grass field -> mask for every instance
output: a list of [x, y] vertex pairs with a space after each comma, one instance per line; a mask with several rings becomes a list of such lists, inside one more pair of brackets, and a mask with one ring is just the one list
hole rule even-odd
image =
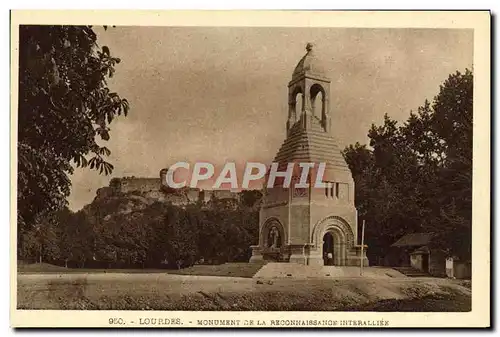
[[[123, 271], [78, 273], [61, 271], [43, 272], [22, 272], [18, 274], [17, 305], [19, 309], [118, 310], [256, 310], [280, 311], [284, 310], [343, 311], [469, 311], [471, 307], [471, 288], [456, 280], [429, 278], [407, 278], [375, 279], [365, 278], [328, 280], [260, 279], [253, 279], [248, 276], [253, 273], [252, 266], [233, 264], [224, 268], [220, 266], [198, 266], [181, 271], [190, 275], [178, 275], [154, 272], [142, 273], [127, 273]], [[200, 276], [193, 273], [229, 273], [245, 275], [247, 277]], [[240, 272], [236, 272], [237, 267], [241, 268]]]
[[40, 274], [38, 273], [50, 274], [65, 273], [63, 274], [74, 273], [80, 274], [93, 273], [165, 273], [170, 270], [164, 269], [106, 269], [84, 268], [67, 268], [62, 266], [58, 266], [46, 263], [34, 263], [32, 264], [18, 264], [18, 269], [17, 267], [18, 274]]
[[172, 269], [100, 269], [78, 268], [67, 268], [46, 263], [35, 263], [33, 264], [19, 264], [17, 269], [19, 274], [36, 274], [41, 273], [48, 274], [69, 273], [86, 274], [90, 273], [94, 274], [103, 273], [123, 273], [127, 274], [148, 273], [157, 273], [185, 275], [212, 276], [246, 277], [251, 279], [264, 264], [252, 263], [227, 263], [219, 265], [196, 265], [191, 267], [178, 270]]

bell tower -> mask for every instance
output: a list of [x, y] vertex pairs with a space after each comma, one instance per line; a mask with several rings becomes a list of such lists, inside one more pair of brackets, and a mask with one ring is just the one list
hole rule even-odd
[[300, 122], [301, 127], [305, 129], [310, 129], [314, 119], [319, 121], [321, 126], [326, 133], [331, 133], [331, 121], [329, 111], [330, 79], [326, 75], [325, 69], [317, 58], [314, 51], [314, 47], [312, 43], [308, 43], [306, 47], [307, 52], [297, 65], [293, 73], [292, 78], [288, 85], [288, 105], [289, 103], [287, 126], [287, 135], [289, 135], [290, 130], [296, 123]]
[[350, 170], [333, 135], [329, 108], [330, 96], [330, 82], [325, 68], [316, 55], [312, 43], [306, 45], [306, 52], [293, 71], [291, 80], [288, 84], [288, 98], [289, 108], [286, 123], [287, 135], [273, 161], [279, 167], [286, 168], [292, 162], [296, 167], [302, 163], [314, 164], [313, 170], [323, 164], [325, 169], [321, 178], [323, 184], [317, 187], [312, 178], [307, 187], [297, 185], [298, 175], [293, 174], [291, 185], [277, 184], [264, 190], [264, 196], [259, 215], [259, 244], [252, 247], [251, 263], [264, 260], [314, 265], [352, 266], [362, 264], [367, 265], [366, 250], [362, 251], [357, 243], [357, 212], [354, 201], [354, 181]]

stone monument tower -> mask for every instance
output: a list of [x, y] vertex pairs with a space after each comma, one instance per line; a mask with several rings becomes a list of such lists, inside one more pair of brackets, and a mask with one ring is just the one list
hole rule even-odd
[[265, 260], [315, 265], [359, 266], [362, 260], [366, 266], [368, 262], [365, 254], [361, 255], [361, 246], [357, 245], [357, 211], [354, 204], [354, 182], [350, 171], [332, 134], [332, 122], [329, 109], [330, 97], [330, 80], [325, 69], [316, 55], [312, 44], [308, 44], [306, 48], [307, 52], [297, 65], [288, 86], [288, 118], [286, 122], [287, 136], [273, 161], [285, 167], [290, 162], [326, 163], [323, 179], [326, 187], [316, 188], [312, 182], [308, 188], [295, 188], [296, 175], [288, 189], [282, 186], [264, 189], [264, 199], [260, 210], [259, 229], [259, 244], [252, 247], [252, 255], [250, 262]]

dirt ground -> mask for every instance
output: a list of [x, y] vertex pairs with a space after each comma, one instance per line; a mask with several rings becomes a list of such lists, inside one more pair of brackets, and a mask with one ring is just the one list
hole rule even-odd
[[434, 278], [392, 278], [386, 279], [368, 278], [314, 279], [308, 280], [286, 279], [259, 279], [232, 277], [177, 275], [158, 273], [38, 273], [36, 274], [18, 274], [17, 304], [19, 309], [53, 309], [136, 310], [283, 310], [344, 311], [348, 310], [395, 311], [469, 311], [471, 307], [471, 291], [462, 281]]

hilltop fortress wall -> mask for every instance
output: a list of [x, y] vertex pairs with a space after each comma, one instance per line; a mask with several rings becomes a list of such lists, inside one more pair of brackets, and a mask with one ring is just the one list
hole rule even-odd
[[145, 193], [150, 197], [163, 201], [170, 201], [176, 204], [184, 204], [197, 201], [208, 202], [214, 197], [221, 199], [238, 199], [238, 193], [230, 190], [202, 190], [195, 188], [185, 188], [181, 190], [166, 190], [162, 185], [160, 177], [156, 178], [140, 177], [124, 177], [120, 178], [115, 178], [111, 179], [109, 186], [101, 188], [97, 190], [97, 198], [102, 198], [109, 197], [123, 193], [129, 193], [136, 192]]

